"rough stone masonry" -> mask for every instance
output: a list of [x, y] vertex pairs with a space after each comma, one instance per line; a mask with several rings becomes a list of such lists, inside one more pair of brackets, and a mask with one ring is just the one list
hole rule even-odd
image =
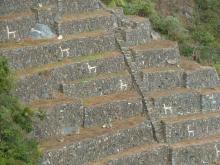
[[[149, 19], [136, 16], [125, 16], [122, 9], [109, 9], [98, 0], [24, 0], [20, 1], [10, 0], [0, 2], [0, 55], [8, 58], [11, 67], [15, 72], [17, 79], [16, 95], [26, 104], [33, 108], [37, 115], [44, 118], [34, 118], [34, 130], [31, 135], [39, 141], [39, 146], [44, 153], [39, 161], [39, 165], [82, 165], [86, 164], [103, 165], [199, 165], [217, 163], [220, 159], [220, 114], [219, 110], [220, 102], [220, 83], [218, 75], [214, 68], [201, 66], [193, 61], [180, 56], [177, 42], [162, 39], [152, 28]], [[56, 34], [53, 38], [36, 40], [28, 38], [28, 34], [38, 23], [46, 25]]]

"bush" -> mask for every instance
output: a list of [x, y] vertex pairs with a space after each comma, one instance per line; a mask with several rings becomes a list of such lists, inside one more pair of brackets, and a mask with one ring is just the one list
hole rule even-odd
[[0, 159], [1, 165], [31, 165], [38, 164], [39, 153], [37, 147], [37, 142], [32, 139], [28, 138], [28, 134], [32, 129], [32, 113], [30, 109], [26, 107], [23, 107], [13, 95], [11, 90], [13, 85], [11, 75], [7, 61], [5, 58], [0, 57]]
[[[159, 1], [153, 0], [123, 0], [123, 4], [119, 5], [124, 8], [125, 14], [134, 15], [144, 16], [149, 17], [154, 29], [164, 35], [164, 37], [170, 39], [175, 40], [179, 42], [180, 51], [181, 55], [190, 56], [194, 56], [196, 54], [198, 62], [212, 63], [216, 63], [220, 62], [220, 18], [219, 20], [220, 12], [220, 0], [196, 0], [196, 7], [194, 13], [194, 17], [191, 24], [188, 23], [183, 20], [178, 18], [178, 13], [174, 10], [170, 11], [172, 15], [168, 16], [164, 16], [156, 11], [154, 3]], [[108, 0], [111, 1], [118, 1], [116, 0]], [[115, 3], [116, 5], [119, 3]]]

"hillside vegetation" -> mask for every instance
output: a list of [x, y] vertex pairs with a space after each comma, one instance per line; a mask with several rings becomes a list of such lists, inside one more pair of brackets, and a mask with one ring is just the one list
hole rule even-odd
[[13, 82], [12, 75], [9, 69], [6, 59], [0, 57], [0, 165], [31, 165], [38, 164], [39, 154], [37, 147], [37, 143], [33, 140], [28, 138], [28, 134], [32, 129], [32, 120], [31, 122], [32, 115], [31, 110], [19, 104], [18, 99], [12, 96]]
[[157, 0], [104, 0], [105, 3], [110, 6], [119, 6], [124, 8], [125, 14], [142, 16], [149, 17], [153, 26], [155, 30], [159, 31], [164, 37], [169, 39], [178, 41], [180, 46], [181, 54], [185, 56], [189, 56], [193, 58], [199, 62], [211, 65], [219, 66], [220, 62], [220, 6], [220, 0], [196, 0], [195, 3], [194, 15], [191, 21], [184, 21], [181, 17], [175, 10], [169, 11], [170, 15], [164, 15], [160, 14], [160, 12], [156, 10], [156, 5]]

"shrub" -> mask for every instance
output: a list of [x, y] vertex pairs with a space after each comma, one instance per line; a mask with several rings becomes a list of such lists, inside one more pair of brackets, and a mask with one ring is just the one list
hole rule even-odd
[[30, 109], [26, 107], [23, 107], [13, 95], [11, 90], [13, 85], [11, 75], [7, 61], [5, 58], [0, 57], [0, 159], [1, 165], [31, 165], [38, 164], [39, 153], [37, 147], [37, 142], [32, 139], [28, 137], [28, 133], [32, 130], [32, 113]]
[[[198, 62], [212, 63], [216, 63], [220, 62], [220, 18], [219, 20], [220, 12], [220, 0], [196, 0], [196, 5], [193, 18], [191, 24], [188, 23], [183, 20], [178, 18], [178, 13], [174, 10], [170, 11], [171, 15], [167, 16], [162, 15], [156, 11], [154, 3], [159, 1], [153, 0], [123, 0], [123, 4], [119, 5], [124, 8], [125, 14], [129, 14], [149, 17], [154, 29], [164, 35], [166, 38], [178, 41], [181, 55], [189, 56], [193, 56], [196, 54]], [[110, 0], [113, 1], [118, 1], [116, 0]]]

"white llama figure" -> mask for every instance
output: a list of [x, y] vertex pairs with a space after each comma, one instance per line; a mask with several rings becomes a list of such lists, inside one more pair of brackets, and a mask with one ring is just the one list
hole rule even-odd
[[190, 125], [188, 125], [187, 128], [188, 133], [189, 137], [194, 137], [195, 133], [194, 135], [194, 130], [192, 130], [190, 129]]
[[220, 157], [219, 156], [220, 150], [218, 148], [217, 144], [215, 145], [216, 153], [216, 158]]
[[172, 115], [173, 111], [171, 106], [169, 107], [168, 107], [164, 104], [163, 103], [163, 107], [165, 111], [165, 115], [169, 114], [168, 113], [168, 110]]
[[66, 53], [67, 58], [68, 57], [70, 53], [69, 54], [70, 48], [62, 49], [61, 45], [59, 48], [60, 48], [62, 59]]
[[42, 8], [43, 6], [43, 4], [42, 3], [38, 3], [38, 7]]
[[87, 63], [87, 68], [88, 66], [89, 73], [92, 73], [93, 70], [95, 74], [96, 72], [96, 68], [98, 67], [94, 66], [93, 67], [88, 64], [90, 63]]
[[209, 95], [209, 98], [212, 102], [212, 104], [216, 104], [216, 99], [215, 101], [213, 93], [210, 97]]
[[6, 26], [7, 34], [8, 39], [10, 39], [11, 34], [13, 37], [14, 38], [16, 38], [16, 31], [10, 31], [8, 26]]
[[31, 32], [35, 32], [41, 34], [42, 34], [42, 32], [33, 28], [31, 28]]
[[122, 90], [126, 90], [128, 86], [125, 82], [124, 84], [122, 80], [120, 80], [120, 89]]

